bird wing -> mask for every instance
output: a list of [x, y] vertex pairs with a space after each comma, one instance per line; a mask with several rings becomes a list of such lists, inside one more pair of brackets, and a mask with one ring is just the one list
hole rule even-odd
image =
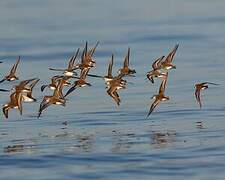
[[60, 79], [64, 77], [65, 76], [55, 75], [57, 76], [53, 76], [51, 79], [52, 84], [54, 84]]
[[49, 70], [56, 71], [65, 71], [65, 69], [52, 68], [49, 68]]
[[201, 99], [200, 96], [201, 88], [197, 88], [196, 86], [195, 95], [196, 99], [199, 104], [200, 108], [202, 107]]
[[161, 63], [163, 59], [165, 56], [161, 56], [160, 58], [156, 59], [152, 65], [153, 70], [155, 70], [160, 69]]
[[114, 90], [113, 94], [113, 98], [116, 102], [119, 107], [121, 101], [119, 96], [116, 90], [115, 92]]
[[168, 72], [167, 72], [165, 77], [163, 79], [159, 89], [159, 94], [164, 93], [165, 90], [168, 77]]
[[114, 58], [112, 53], [112, 56], [110, 60], [109, 59], [108, 71], [108, 75], [106, 76], [110, 77], [113, 77], [112, 74], [113, 60]]
[[47, 103], [45, 100], [45, 98], [44, 98], [40, 105], [38, 113], [38, 118], [39, 118], [43, 110], [45, 109], [52, 104], [51, 100], [50, 99]]
[[147, 116], [151, 116], [150, 115], [154, 110], [159, 103], [160, 103], [160, 100], [158, 99], [156, 99], [152, 104], [150, 108]]
[[107, 94], [113, 98], [119, 107], [119, 105], [120, 100], [117, 93], [115, 93], [116, 91], [114, 87], [110, 86], [108, 90], [107, 89]]
[[19, 56], [16, 62], [13, 66], [10, 71], [10, 74], [15, 74], [17, 68], [20, 61], [20, 56]]
[[77, 87], [77, 83], [78, 84], [76, 80], [74, 84], [71, 88], [70, 88], [64, 96], [64, 98], [74, 91]]
[[88, 55], [90, 55], [92, 57], [99, 43], [99, 42], [98, 40], [95, 46], [95, 47], [90, 50], [89, 49]]
[[174, 55], [175, 55], [177, 50], [179, 46], [179, 44], [176, 44], [174, 48], [168, 55], [165, 60], [165, 62], [170, 63], [171, 63], [174, 57]]
[[80, 75], [80, 79], [81, 79], [85, 80], [88, 73], [90, 69], [91, 68], [85, 68], [81, 70]]
[[32, 83], [29, 85], [31, 90], [33, 89], [35, 85], [39, 82], [40, 79], [34, 79]]
[[202, 84], [209, 84], [216, 85], [220, 85], [220, 84], [209, 82], [205, 82]]
[[18, 86], [24, 87], [25, 86], [29, 83], [37, 79], [35, 78], [31, 78], [33, 79], [24, 80], [20, 82]]
[[3, 78], [0, 82], [1, 83], [5, 81], [7, 79]]
[[4, 114], [7, 119], [8, 117], [9, 106], [6, 106], [2, 108]]
[[42, 85], [41, 88], [42, 93], [44, 90], [48, 85]]
[[11, 90], [1, 89], [0, 90], [2, 92], [7, 92]]
[[73, 70], [74, 68], [74, 64], [77, 57], [79, 53], [79, 50], [81, 49], [78, 48], [75, 54], [75, 55], [72, 56], [69, 62], [68, 66], [68, 70]]
[[22, 106], [22, 93], [18, 93], [18, 95], [16, 92], [16, 96], [18, 108], [20, 112], [21, 116], [22, 114], [22, 109], [23, 111]]
[[130, 48], [128, 48], [128, 51], [124, 61], [124, 67], [128, 67], [129, 65], [130, 52]]
[[148, 74], [147, 72], [147, 75], [146, 75], [149, 80], [154, 84], [153, 74], [151, 70]]

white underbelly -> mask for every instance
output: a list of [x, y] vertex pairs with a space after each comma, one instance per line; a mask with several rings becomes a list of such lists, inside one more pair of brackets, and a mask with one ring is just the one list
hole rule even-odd
[[66, 76], [73, 76], [75, 74], [73, 72], [65, 71], [64, 74]]
[[23, 95], [22, 98], [24, 102], [33, 102], [34, 100], [33, 99]]

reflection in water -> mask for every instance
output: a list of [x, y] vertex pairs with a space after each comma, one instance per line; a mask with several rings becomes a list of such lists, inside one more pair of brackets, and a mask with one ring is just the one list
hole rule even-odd
[[32, 153], [34, 151], [35, 147], [34, 145], [28, 145], [18, 144], [16, 145], [9, 145], [6, 147], [4, 147], [3, 152], [9, 154], [15, 153], [22, 152]]
[[24, 149], [24, 145], [14, 145], [10, 146], [4, 147], [4, 153], [9, 153], [22, 152]]
[[114, 153], [121, 153], [128, 152], [128, 151], [134, 143], [134, 142], [133, 138], [134, 140], [135, 134], [133, 133], [128, 133], [124, 134], [119, 132], [120, 131], [113, 131], [113, 137], [112, 135], [113, 141], [113, 142], [111, 150]]
[[77, 152], [91, 152], [93, 149], [94, 135], [92, 134], [90, 135], [78, 135], [76, 136], [77, 144], [74, 145], [69, 147], [70, 152], [71, 150]]
[[151, 141], [152, 139], [151, 144], [155, 145], [154, 146], [154, 147], [159, 148], [163, 148], [167, 147], [167, 146], [175, 141], [176, 133], [176, 131], [169, 131], [165, 132], [152, 132], [151, 137]]

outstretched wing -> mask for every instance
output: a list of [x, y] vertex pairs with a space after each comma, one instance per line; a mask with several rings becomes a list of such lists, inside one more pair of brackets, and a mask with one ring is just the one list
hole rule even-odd
[[19, 56], [16, 62], [13, 66], [10, 71], [10, 74], [15, 74], [17, 68], [20, 61], [20, 56]]
[[195, 94], [196, 99], [199, 104], [199, 105], [201, 109], [202, 105], [200, 95], [201, 89], [196, 87]]
[[146, 73], [148, 74], [146, 75], [149, 80], [150, 81], [154, 84], [153, 74], [151, 70], [150, 72]]
[[209, 82], [204, 82], [204, 84], [208, 84], [215, 85], [220, 85], [220, 84]]
[[161, 63], [161, 62], [165, 56], [161, 56], [160, 58], [156, 59], [152, 65], [153, 70], [155, 70], [160, 69]]
[[154, 110], [159, 103], [160, 103], [160, 100], [156, 99], [152, 104], [149, 110], [147, 117], [150, 116], [150, 115]]
[[108, 77], [113, 77], [112, 74], [113, 60], [114, 58], [112, 53], [112, 56], [109, 62], [108, 69]]
[[22, 93], [18, 93], [20, 94], [16, 94], [16, 98], [18, 107], [19, 110], [21, 115], [22, 115]]
[[0, 89], [1, 92], [7, 92], [11, 90]]
[[87, 57], [86, 59], [87, 55], [87, 48], [88, 44], [86, 41], [85, 46], [85, 47], [82, 53], [81, 62], [81, 64], [86, 64], [87, 62], [86, 63]]
[[44, 90], [48, 85], [42, 85], [41, 88], [42, 93]]
[[70, 70], [74, 69], [74, 64], [77, 57], [79, 53], [79, 48], [78, 48], [75, 54], [75, 55], [72, 56], [69, 62], [68, 66], [68, 70]]
[[118, 93], [114, 90], [116, 89], [111, 87], [107, 90], [107, 94], [112, 97], [119, 107], [120, 99]]
[[32, 83], [30, 85], [30, 89], [32, 90], [34, 86], [38, 83], [40, 79], [34, 79]]
[[35, 80], [36, 80], [36, 78], [32, 78], [32, 79], [25, 80], [20, 82], [18, 86], [23, 87], [27, 85], [29, 83]]
[[99, 43], [99, 42], [98, 40], [94, 48], [93, 48], [88, 52], [88, 56], [89, 55], [92, 57]]
[[77, 87], [77, 80], [74, 84], [67, 92], [64, 96], [64, 98], [74, 91]]
[[39, 118], [43, 110], [45, 109], [52, 104], [51, 101], [46, 102], [45, 99], [46, 98], [44, 98], [40, 105], [38, 113], [38, 118]]
[[85, 68], [81, 70], [80, 75], [80, 79], [81, 79], [85, 80], [88, 73], [90, 69], [89, 68]]
[[52, 68], [49, 68], [49, 70], [56, 71], [65, 71], [65, 69]]
[[116, 102], [119, 107], [121, 101], [119, 96], [116, 90], [115, 92], [114, 90], [113, 94], [113, 98]]
[[3, 110], [3, 113], [7, 119], [8, 117], [9, 106], [5, 106], [1, 109]]
[[129, 66], [129, 62], [130, 54], [130, 48], [128, 48], [128, 51], [124, 61], [124, 68]]
[[174, 48], [168, 55], [166, 58], [165, 62], [170, 63], [172, 62], [177, 50], [179, 46], [179, 44], [176, 44]]
[[164, 76], [161, 84], [159, 90], [159, 94], [164, 93], [165, 90], [168, 77], [168, 71], [165, 76]]
[[7, 79], [3, 78], [0, 82], [1, 83], [5, 81]]

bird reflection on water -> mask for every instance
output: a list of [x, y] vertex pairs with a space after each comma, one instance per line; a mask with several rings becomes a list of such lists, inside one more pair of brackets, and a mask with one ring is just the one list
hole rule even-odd
[[135, 139], [135, 134], [133, 133], [122, 133], [118, 131], [114, 130], [112, 136], [113, 134], [112, 139], [113, 137], [112, 142], [113, 140], [112, 145], [111, 152], [114, 153], [124, 153], [128, 152], [131, 147], [135, 144], [134, 137]]
[[155, 132], [153, 131], [151, 135], [151, 144], [156, 148], [165, 148], [174, 142], [177, 134], [176, 135], [176, 131], [169, 131], [161, 132], [157, 131]]

